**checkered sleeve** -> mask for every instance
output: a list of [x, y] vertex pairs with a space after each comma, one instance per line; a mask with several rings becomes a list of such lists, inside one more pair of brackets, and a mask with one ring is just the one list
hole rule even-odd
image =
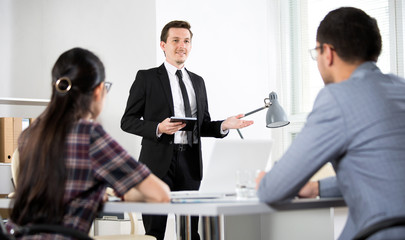
[[90, 144], [90, 157], [92, 161], [95, 177], [111, 186], [115, 191], [118, 196], [124, 195], [128, 190], [141, 182], [150, 174], [150, 170], [144, 165], [140, 163], [130, 156], [109, 134], [105, 132], [101, 125], [95, 124], [94, 130], [91, 131]]

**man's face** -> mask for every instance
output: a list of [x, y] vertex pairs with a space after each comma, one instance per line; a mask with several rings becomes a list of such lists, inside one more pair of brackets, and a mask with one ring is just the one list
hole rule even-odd
[[171, 64], [179, 68], [183, 67], [186, 60], [191, 49], [191, 42], [190, 33], [188, 29], [182, 28], [170, 28], [168, 32], [168, 37], [166, 42], [160, 42], [161, 49], [165, 52], [166, 60]]

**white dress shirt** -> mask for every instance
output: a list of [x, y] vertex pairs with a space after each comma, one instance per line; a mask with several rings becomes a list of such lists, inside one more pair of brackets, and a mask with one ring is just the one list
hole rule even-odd
[[[167, 71], [170, 83], [173, 100], [174, 112], [175, 117], [185, 117], [185, 110], [183, 98], [179, 83], [178, 77], [176, 75], [177, 68], [166, 61], [164, 63]], [[190, 103], [191, 112], [193, 117], [197, 117], [197, 106], [195, 92], [190, 78], [187, 72], [184, 67], [181, 69], [182, 73], [182, 78], [185, 85]], [[179, 131], [174, 134], [174, 144], [187, 144], [187, 136], [186, 131]], [[196, 135], [195, 134], [193, 138], [195, 143], [199, 143]]]

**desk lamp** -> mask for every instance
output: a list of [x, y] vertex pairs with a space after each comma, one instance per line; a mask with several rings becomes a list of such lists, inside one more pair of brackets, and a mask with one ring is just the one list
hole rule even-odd
[[[262, 110], [268, 108], [268, 110], [266, 116], [266, 126], [269, 128], [276, 128], [285, 126], [289, 124], [290, 123], [288, 120], [285, 112], [279, 103], [277, 99], [277, 95], [274, 91], [269, 94], [269, 98], [265, 98], [264, 100], [265, 106], [262, 107], [252, 111], [245, 114], [245, 117], [249, 115], [253, 114]], [[244, 139], [239, 129], [237, 129], [238, 133], [242, 140], [243, 139]]]

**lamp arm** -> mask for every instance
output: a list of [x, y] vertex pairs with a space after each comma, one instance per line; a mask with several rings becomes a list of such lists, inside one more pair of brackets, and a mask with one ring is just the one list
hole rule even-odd
[[270, 106], [265, 105], [267, 106], [262, 107], [252, 111], [245, 114], [244, 117], [246, 117], [247, 116], [255, 113], [265, 109], [269, 107]]
[[241, 139], [245, 139], [244, 138], [240, 130], [238, 128], [237, 131]]
[[[244, 117], [248, 116], [255, 113], [270, 107], [272, 103], [271, 102], [269, 98], [265, 98], [264, 100], [265, 106], [252, 111], [245, 114], [244, 113]], [[240, 130], [238, 128], [237, 131], [241, 139], [245, 139], [244, 138]]]
[[264, 100], [265, 106], [262, 107], [247, 113], [244, 116], [246, 117], [247, 116], [255, 113], [270, 107], [272, 104], [272, 103], [269, 98], [265, 98]]

